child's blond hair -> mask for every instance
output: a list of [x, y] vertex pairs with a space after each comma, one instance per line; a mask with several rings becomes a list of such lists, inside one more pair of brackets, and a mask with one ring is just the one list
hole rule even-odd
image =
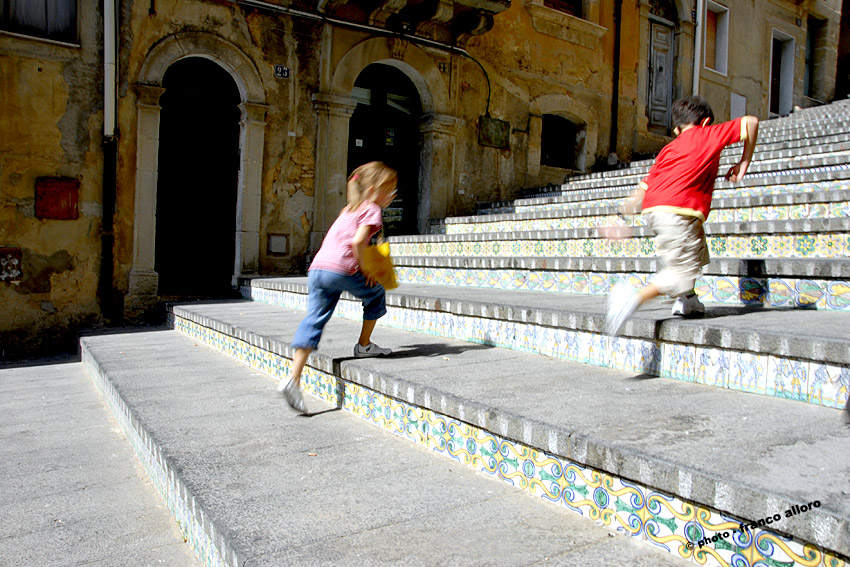
[[350, 175], [347, 182], [347, 193], [348, 209], [352, 211], [357, 209], [364, 201], [372, 201], [381, 191], [391, 189], [397, 180], [397, 172], [382, 162], [372, 161], [357, 167]]

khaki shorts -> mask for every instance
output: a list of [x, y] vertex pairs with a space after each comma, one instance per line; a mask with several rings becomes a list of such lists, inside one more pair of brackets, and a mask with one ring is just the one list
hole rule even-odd
[[692, 292], [697, 278], [702, 274], [702, 267], [710, 263], [709, 253], [702, 220], [698, 218], [664, 211], [650, 211], [644, 214], [648, 226], [655, 235], [655, 246], [661, 268], [652, 280], [662, 294], [677, 297]]

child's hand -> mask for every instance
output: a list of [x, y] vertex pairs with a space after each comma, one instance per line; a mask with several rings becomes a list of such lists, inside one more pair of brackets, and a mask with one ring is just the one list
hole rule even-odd
[[730, 168], [725, 177], [728, 181], [737, 182], [742, 180], [746, 173], [749, 163], [745, 161], [741, 161]]
[[367, 272], [361, 268], [361, 271], [366, 280], [368, 286], [372, 288], [375, 284], [376, 286], [377, 280], [376, 275], [370, 272]]

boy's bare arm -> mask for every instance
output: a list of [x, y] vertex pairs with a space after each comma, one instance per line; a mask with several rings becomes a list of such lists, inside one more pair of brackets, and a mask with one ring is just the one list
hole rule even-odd
[[751, 162], [757, 141], [758, 127], [758, 119], [753, 116], [746, 116], [746, 132], [747, 136], [744, 145], [742, 156], [738, 163], [729, 169], [725, 177], [728, 181], [739, 182], [745, 175], [748, 167]]

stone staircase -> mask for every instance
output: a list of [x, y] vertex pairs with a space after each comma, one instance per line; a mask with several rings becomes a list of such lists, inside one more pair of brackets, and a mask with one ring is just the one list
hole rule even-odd
[[[402, 286], [388, 294], [388, 312], [375, 331], [375, 341], [395, 351], [385, 359], [351, 359], [362, 308], [344, 296], [303, 376], [309, 406], [323, 410], [299, 428], [289, 423], [283, 400], [274, 397], [274, 380], [289, 374], [292, 335], [306, 308], [306, 278], [243, 278], [240, 283], [244, 301], [193, 303], [170, 307], [170, 331], [84, 338], [82, 359], [97, 377], [105, 396], [205, 565], [350, 564], [657, 565], [686, 561], [715, 566], [806, 565], [840, 567], [850, 558], [850, 412], [850, 314], [848, 290], [849, 102], [840, 102], [761, 124], [758, 161], [738, 187], [719, 182], [714, 216], [706, 226], [714, 259], [698, 289], [708, 307], [705, 319], [684, 320], [670, 316], [670, 302], [658, 301], [639, 311], [616, 340], [602, 334], [606, 293], [620, 279], [643, 283], [655, 268], [650, 239], [636, 219], [634, 237], [616, 246], [598, 236], [595, 228], [613, 222], [614, 207], [646, 172], [650, 163], [574, 179], [558, 191], [493, 206], [472, 217], [444, 220], [444, 234], [390, 238]], [[401, 448], [383, 451], [384, 437], [369, 438], [351, 425], [327, 428], [328, 408], [337, 408], [431, 453], [444, 457], [432, 461], [472, 470], [537, 498], [533, 512], [516, 503], [494, 508], [477, 503], [475, 513], [459, 515], [444, 504], [460, 494], [439, 468], [403, 469], [404, 482], [436, 493], [437, 506], [395, 486], [396, 463], [414, 458]], [[579, 559], [571, 538], [582, 529], [567, 522], [583, 518], [659, 552], [634, 558], [618, 538]], [[320, 446], [354, 445], [334, 462], [311, 467], [303, 454], [314, 437]], [[340, 557], [340, 522], [364, 523]], [[202, 344], [243, 363], [201, 356]], [[375, 551], [376, 542], [389, 540], [402, 556]], [[362, 475], [365, 482], [345, 491], [334, 486]], [[302, 492], [275, 478], [277, 473], [304, 485]], [[493, 517], [511, 527], [493, 532]], [[382, 525], [402, 526], [399, 536]], [[327, 540], [307, 535], [318, 529]], [[371, 519], [386, 514], [390, 524]]]

